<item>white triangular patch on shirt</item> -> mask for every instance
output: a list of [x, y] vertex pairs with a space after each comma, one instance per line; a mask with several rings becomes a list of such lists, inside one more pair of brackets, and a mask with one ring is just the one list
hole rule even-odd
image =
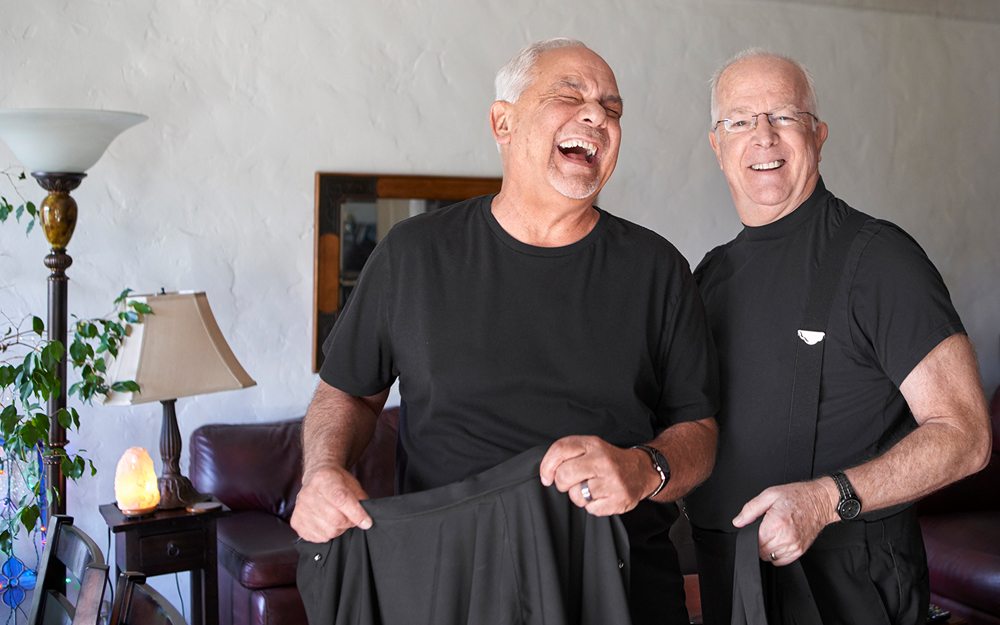
[[798, 337], [804, 341], [808, 345], [812, 346], [822, 341], [825, 337], [825, 332], [798, 330]]

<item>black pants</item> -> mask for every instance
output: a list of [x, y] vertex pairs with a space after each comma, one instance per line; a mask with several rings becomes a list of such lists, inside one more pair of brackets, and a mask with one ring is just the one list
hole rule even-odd
[[[915, 511], [912, 506], [882, 520], [830, 524], [800, 560], [824, 625], [919, 625], [925, 623], [930, 592], [926, 555]], [[735, 540], [737, 534], [692, 527], [698, 565], [704, 625], [729, 625], [731, 621]], [[780, 623], [782, 568], [760, 561], [768, 619], [773, 624]]]

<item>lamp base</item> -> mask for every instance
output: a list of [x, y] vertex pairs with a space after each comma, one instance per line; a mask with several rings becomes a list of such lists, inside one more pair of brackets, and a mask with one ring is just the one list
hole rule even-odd
[[185, 508], [192, 504], [207, 501], [211, 495], [202, 494], [195, 489], [189, 479], [181, 475], [159, 477], [157, 481], [160, 493], [160, 501], [156, 508], [162, 510]]
[[119, 509], [125, 517], [134, 518], [145, 516], [151, 514], [156, 511], [157, 508], [155, 506], [150, 508], [145, 508], [132, 510], [128, 509], [123, 509], [119, 507]]
[[181, 452], [181, 440], [176, 418], [175, 399], [161, 401], [163, 408], [163, 415], [160, 440], [160, 451], [163, 464], [163, 475], [157, 479], [160, 493], [160, 501], [157, 507], [161, 510], [168, 510], [184, 508], [191, 504], [206, 501], [210, 496], [198, 492], [187, 477], [181, 475], [179, 468], [179, 460]]

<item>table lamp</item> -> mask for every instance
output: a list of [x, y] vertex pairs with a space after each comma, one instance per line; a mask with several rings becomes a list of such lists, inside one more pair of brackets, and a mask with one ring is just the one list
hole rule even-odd
[[189, 480], [180, 473], [179, 464], [182, 444], [176, 417], [175, 404], [177, 398], [245, 388], [256, 384], [240, 365], [227, 343], [211, 311], [206, 294], [202, 292], [180, 292], [130, 296], [127, 300], [142, 302], [150, 307], [152, 314], [142, 316], [140, 323], [131, 324], [130, 333], [123, 342], [109, 372], [110, 381], [134, 380], [139, 386], [139, 392], [111, 392], [103, 403], [110, 405], [130, 405], [160, 401], [163, 407], [160, 446], [162, 473], [158, 480], [160, 495], [159, 509], [167, 510], [185, 507], [207, 499], [206, 495], [197, 492]]
[[[50, 270], [48, 281], [48, 338], [66, 345], [68, 323], [67, 286], [68, 278], [65, 272], [73, 262], [66, 249], [75, 228], [77, 217], [77, 204], [69, 193], [79, 186], [86, 173], [102, 156], [110, 144], [121, 132], [147, 119], [146, 115], [114, 111], [67, 109], [1, 109], [0, 114], [0, 136], [21, 163], [49, 194], [40, 205], [40, 222], [52, 251], [43, 261]], [[67, 442], [64, 429], [55, 415], [66, 406], [66, 359], [57, 365], [57, 376], [61, 383], [58, 392], [51, 395], [47, 406], [50, 417], [49, 446], [63, 449]], [[46, 457], [46, 482], [58, 492], [52, 514], [66, 514], [66, 480], [61, 471], [59, 454]]]

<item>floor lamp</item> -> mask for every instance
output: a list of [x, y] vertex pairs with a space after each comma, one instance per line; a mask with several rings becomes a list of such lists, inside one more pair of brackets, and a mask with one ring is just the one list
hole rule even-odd
[[[69, 193], [79, 186], [88, 169], [98, 161], [112, 141], [123, 131], [147, 119], [146, 115], [112, 111], [61, 109], [0, 109], [0, 136], [21, 163], [49, 194], [40, 206], [42, 228], [52, 250], [43, 262], [51, 270], [48, 279], [48, 340], [58, 340], [66, 347], [68, 324], [67, 289], [68, 278], [65, 272], [73, 261], [65, 251], [76, 225], [77, 205]], [[67, 377], [65, 357], [58, 367], [59, 389], [48, 401], [48, 412], [51, 418], [49, 442], [51, 448], [64, 449], [67, 442], [64, 431], [55, 416], [66, 406]], [[53, 514], [66, 514], [66, 483], [58, 457], [47, 456], [44, 467], [46, 484], [58, 494], [48, 509]]]

